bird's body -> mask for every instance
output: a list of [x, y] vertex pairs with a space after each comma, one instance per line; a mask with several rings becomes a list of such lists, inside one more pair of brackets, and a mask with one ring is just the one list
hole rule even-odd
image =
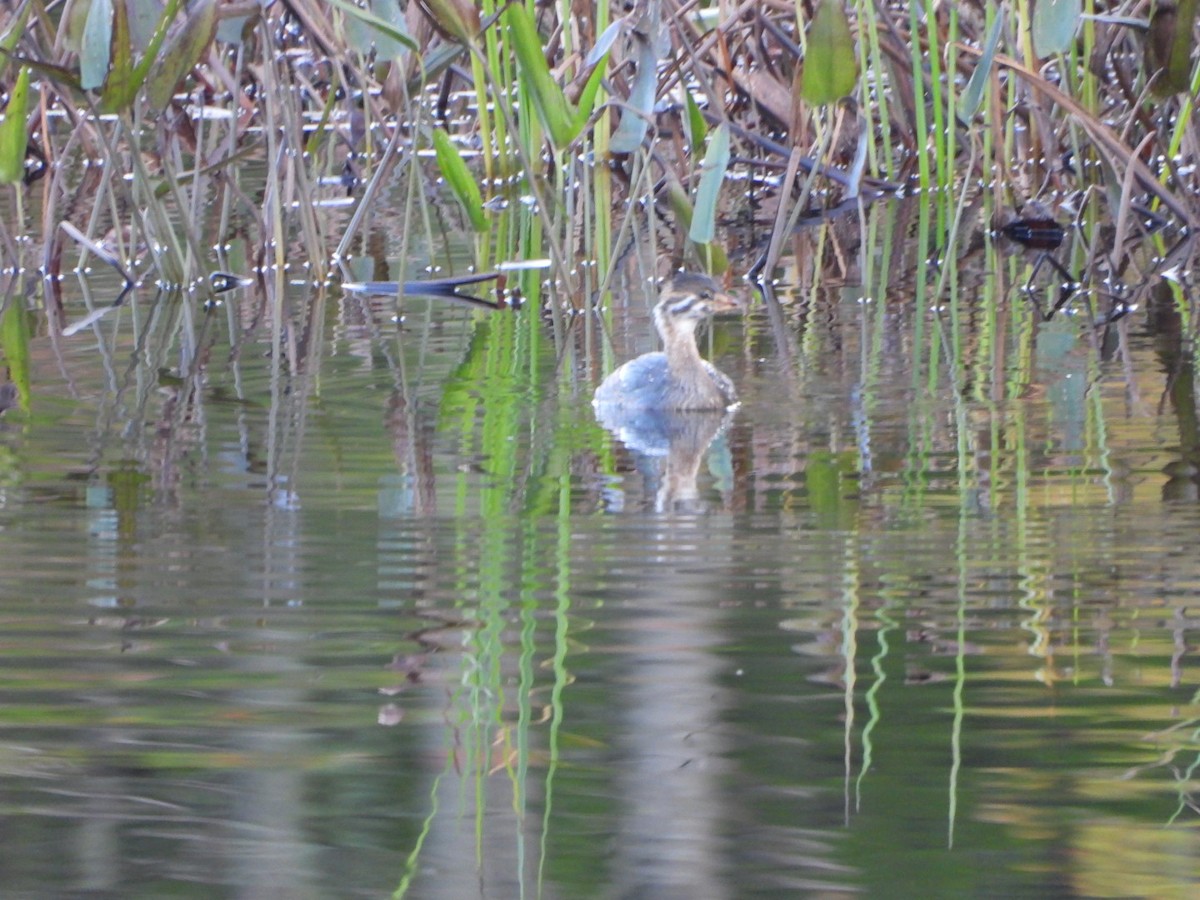
[[679, 273], [668, 282], [654, 311], [654, 321], [664, 346], [663, 351], [647, 353], [625, 363], [608, 376], [596, 391], [593, 402], [598, 406], [645, 410], [724, 410], [737, 403], [737, 393], [732, 381], [714, 366], [700, 357], [696, 342], [696, 328], [714, 314], [739, 309], [739, 303], [725, 292], [708, 276], [691, 273]]

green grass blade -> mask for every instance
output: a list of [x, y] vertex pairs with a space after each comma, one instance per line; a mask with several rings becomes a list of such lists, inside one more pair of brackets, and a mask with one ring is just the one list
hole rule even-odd
[[687, 116], [686, 120], [689, 133], [689, 143], [693, 153], [704, 144], [708, 134], [708, 128], [702, 112], [690, 91], [685, 93]]
[[562, 148], [568, 146], [578, 134], [573, 111], [562, 90], [551, 74], [533, 18], [527, 9], [519, 4], [512, 4], [503, 15], [513, 37], [513, 44], [522, 78], [528, 85], [538, 115], [556, 147]]
[[583, 130], [591, 116], [599, 89], [606, 71], [607, 55], [605, 55], [597, 65], [589, 77], [582, 90], [574, 113], [572, 123], [575, 137]]

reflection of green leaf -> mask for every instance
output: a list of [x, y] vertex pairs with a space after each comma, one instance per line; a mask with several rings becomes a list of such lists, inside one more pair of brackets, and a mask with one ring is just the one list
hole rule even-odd
[[857, 79], [857, 54], [842, 0], [822, 0], [808, 31], [806, 53], [801, 80], [801, 93], [805, 100], [816, 105], [832, 103], [850, 94]]
[[481, 193], [472, 174], [445, 130], [438, 128], [433, 131], [432, 137], [440, 170], [447, 183], [466, 212], [475, 231], [483, 231], [486, 227], [486, 220]]
[[29, 325], [27, 314], [16, 296], [11, 296], [0, 322], [0, 348], [9, 371], [9, 377], [17, 389], [22, 411], [28, 412], [30, 403]]
[[1071, 46], [1080, 20], [1081, 6], [1080, 0], [1038, 0], [1034, 7], [1031, 29], [1034, 50], [1037, 55], [1042, 57], [1064, 52]]
[[27, 141], [26, 121], [30, 76], [29, 67], [22, 67], [11, 93], [3, 121], [0, 121], [0, 183], [17, 183], [23, 178]]

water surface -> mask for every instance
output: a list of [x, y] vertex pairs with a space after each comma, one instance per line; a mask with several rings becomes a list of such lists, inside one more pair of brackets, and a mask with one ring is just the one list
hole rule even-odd
[[[973, 332], [1006, 352], [938, 345], [930, 336], [948, 320], [919, 301], [911, 279], [878, 296], [849, 280], [807, 293], [801, 263], [777, 317], [760, 307], [715, 329], [711, 349], [742, 392], [743, 407], [671, 456], [639, 456], [598, 427], [588, 401], [588, 377], [548, 346], [514, 352], [544, 332], [534, 309], [490, 315], [408, 299], [402, 312], [335, 292], [320, 302], [320, 329], [303, 372], [281, 365], [267, 330], [243, 327], [252, 292], [198, 318], [217, 335], [201, 389], [192, 397], [175, 380], [171, 354], [138, 345], [135, 306], [54, 346], [43, 327], [32, 338], [32, 413], [0, 419], [1, 634], [0, 797], [7, 827], [0, 854], [6, 896], [413, 897], [1193, 896], [1197, 890], [1195, 769], [1200, 748], [1194, 653], [1197, 509], [1190, 357], [1163, 309], [1140, 311], [1102, 335], [1079, 315], [1038, 323], [1020, 303], [1005, 301], [1009, 323]], [[649, 347], [645, 300], [614, 304], [617, 357]]]

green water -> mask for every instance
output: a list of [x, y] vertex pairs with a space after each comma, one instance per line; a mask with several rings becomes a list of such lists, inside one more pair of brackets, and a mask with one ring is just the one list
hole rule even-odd
[[[195, 379], [180, 378], [188, 331], [153, 328], [168, 308], [149, 290], [79, 334], [58, 338], [35, 313], [30, 348], [31, 412], [0, 418], [0, 617], [0, 864], [6, 897], [780, 897], [1189, 897], [1195, 894], [1200, 705], [1196, 701], [1197, 478], [1190, 351], [1170, 299], [1099, 330], [1081, 314], [1039, 323], [1018, 292], [984, 307], [995, 287], [981, 260], [964, 270], [954, 310], [932, 311], [911, 244], [901, 242], [856, 275], [799, 248], [775, 312], [762, 305], [716, 329], [711, 347], [745, 401], [708, 450], [640, 460], [594, 422], [585, 355], [558, 356], [535, 309], [489, 314], [417, 300], [374, 300], [289, 286], [288, 327], [274, 336], [255, 287], [188, 314], [207, 361]], [[612, 335], [617, 358], [650, 347], [645, 300], [636, 294], [617, 306]], [[287, 340], [303, 336], [303, 357], [287, 357]], [[87, 312], [68, 290], [68, 320]]]

